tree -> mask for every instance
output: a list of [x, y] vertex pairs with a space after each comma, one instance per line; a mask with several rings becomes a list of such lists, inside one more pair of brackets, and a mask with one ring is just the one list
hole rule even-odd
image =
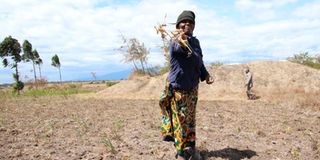
[[51, 61], [52, 59], [52, 64], [51, 65], [57, 68], [58, 68], [60, 76], [60, 83], [62, 81], [61, 74], [61, 68], [60, 70], [61, 66], [60, 61], [58, 55], [56, 54], [52, 57]]
[[27, 40], [25, 40], [23, 44], [23, 50], [24, 54], [22, 56], [22, 60], [26, 62], [28, 62], [32, 61], [34, 76], [34, 81], [35, 83], [37, 78], [36, 73], [35, 66], [35, 62], [37, 58], [36, 56], [35, 58], [34, 52], [32, 50], [32, 44]]
[[147, 50], [144, 44], [145, 43], [140, 43], [138, 39], [134, 38], [129, 38], [131, 39], [126, 38], [122, 35], [121, 35], [123, 42], [122, 46], [120, 46], [119, 50], [123, 52], [124, 58], [124, 63], [128, 63], [132, 62], [136, 71], [140, 70], [139, 69], [136, 61], [139, 61], [143, 73], [146, 73], [145, 65], [147, 64], [148, 54], [149, 54], [149, 50]]
[[161, 68], [160, 73], [161, 74], [163, 74], [169, 71], [170, 67], [170, 60], [169, 47], [170, 41], [172, 37], [171, 36], [167, 30], [166, 27], [167, 27], [166, 20], [167, 15], [165, 15], [164, 19], [164, 23], [160, 24], [157, 26], [155, 26], [155, 27], [157, 34], [160, 34], [162, 41], [162, 46], [160, 47], [162, 50], [164, 54], [165, 60], [164, 67]]
[[35, 57], [36, 57], [35, 61], [34, 61], [36, 65], [38, 65], [40, 79], [42, 79], [41, 70], [41, 66], [43, 63], [42, 59], [40, 58], [39, 54], [35, 48], [32, 52]]
[[[138, 45], [138, 52], [139, 50], [138, 58], [142, 67], [143, 72], [145, 72], [145, 69], [144, 64], [145, 64], [147, 63], [148, 57], [147, 57], [149, 54], [150, 53], [149, 50], [147, 50], [144, 44], [145, 43], [140, 44], [142, 45]], [[139, 44], [139, 42], [137, 43]]]
[[96, 72], [90, 72], [95, 81], [96, 81]]
[[308, 52], [303, 52], [305, 53], [296, 54], [295, 53], [293, 57], [289, 57], [288, 60], [295, 63], [303, 64], [307, 63], [307, 62], [312, 60], [312, 58], [310, 57]]
[[[22, 58], [20, 54], [21, 52], [21, 46], [17, 39], [10, 37], [12, 36], [8, 36], [1, 42], [0, 47], [0, 57], [4, 60], [2, 61], [5, 68], [6, 67], [10, 66], [13, 69], [15, 69], [15, 73], [13, 73], [13, 77], [15, 81], [15, 85], [14, 83], [13, 86], [14, 90], [18, 92], [24, 88], [24, 84], [23, 83], [19, 78], [18, 63], [21, 62]], [[11, 64], [8, 60], [8, 58], [11, 58], [13, 62]]]

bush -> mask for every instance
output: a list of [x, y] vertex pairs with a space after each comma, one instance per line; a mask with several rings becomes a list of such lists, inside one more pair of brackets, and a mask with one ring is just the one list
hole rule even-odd
[[170, 68], [170, 66], [165, 66], [161, 68], [159, 72], [160, 75], [162, 75], [168, 72], [169, 72]]
[[20, 81], [17, 82], [13, 84], [12, 85], [12, 86], [14, 90], [15, 91], [19, 91], [23, 89], [24, 87], [24, 83]]
[[69, 84], [69, 86], [68, 84], [69, 88], [74, 89], [78, 87], [76, 84]]
[[288, 57], [287, 60], [291, 62], [300, 64], [308, 66], [316, 69], [320, 69], [320, 55], [311, 56], [308, 52], [303, 52], [305, 53], [296, 54], [292, 57]]
[[134, 79], [136, 77], [149, 76], [149, 73], [142, 71], [144, 70], [139, 69], [137, 70], [132, 71], [128, 77], [128, 79]]
[[41, 88], [45, 87], [46, 84], [48, 84], [48, 82], [46, 78], [38, 78], [40, 79], [36, 79], [36, 81], [32, 80], [28, 80], [26, 83], [26, 86], [27, 84], [29, 90], [35, 88]]
[[113, 86], [114, 85], [120, 82], [112, 81], [107, 81], [106, 84], [107, 87]]
[[214, 67], [218, 67], [223, 65], [223, 63], [219, 61], [214, 61], [216, 62], [212, 62], [210, 65]]
[[157, 66], [147, 68], [147, 71], [150, 76], [157, 76], [161, 73], [160, 72], [161, 67], [157, 65]]

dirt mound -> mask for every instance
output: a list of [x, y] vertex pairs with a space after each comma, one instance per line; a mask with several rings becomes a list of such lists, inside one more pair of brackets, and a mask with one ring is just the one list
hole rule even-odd
[[109, 98], [133, 99], [155, 99], [159, 97], [163, 88], [165, 84], [165, 80], [167, 76], [167, 74], [164, 75], [156, 77], [142, 76], [144, 77], [136, 77], [132, 79], [128, 80], [124, 80], [115, 85], [112, 86], [104, 90], [97, 93], [96, 96], [100, 97]]
[[315, 94], [320, 92], [320, 71], [312, 68], [297, 64], [286, 61], [259, 61], [245, 64], [231, 65], [223, 65], [219, 67], [213, 67], [208, 70], [215, 77], [215, 81], [214, 85], [209, 86], [203, 83], [200, 84], [200, 98], [209, 99], [208, 97], [217, 98], [242, 98], [246, 97], [244, 83], [245, 85], [244, 74], [244, 68], [249, 67], [253, 75], [253, 82], [254, 86], [253, 89], [257, 95], [263, 97], [267, 97], [280, 96], [286, 94], [304, 94], [306, 93]]
[[[285, 61], [258, 61], [245, 64], [229, 65], [224, 65], [217, 67], [207, 67], [208, 71], [215, 77], [215, 83], [212, 85], [207, 85], [203, 83], [200, 84], [199, 96], [201, 100], [226, 99], [242, 99], [246, 97], [244, 83], [244, 69], [248, 66], [253, 74], [254, 85], [253, 90], [258, 96], [265, 97], [270, 97], [288, 94], [315, 94], [320, 92], [320, 71], [301, 65]], [[131, 80], [125, 80], [98, 93], [96, 96], [101, 97], [136, 99], [156, 99], [160, 96], [161, 92], [164, 87], [167, 74], [156, 77], [138, 77]]]

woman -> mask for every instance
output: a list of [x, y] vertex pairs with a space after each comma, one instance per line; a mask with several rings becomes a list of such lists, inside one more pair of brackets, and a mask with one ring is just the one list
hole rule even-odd
[[[193, 31], [195, 27], [195, 14], [191, 11], [183, 11], [177, 19], [176, 25], [176, 29], [182, 31], [181, 37], [171, 40], [170, 45], [170, 62], [171, 68], [167, 79], [168, 83], [166, 88], [161, 97], [160, 102], [160, 106], [162, 110], [162, 125], [161, 130], [164, 141], [173, 141], [177, 151], [177, 159], [181, 160], [185, 159], [194, 158], [196, 131], [195, 133], [196, 106], [198, 98], [198, 88], [199, 80], [204, 81], [205, 79], [207, 84], [212, 84], [214, 81], [204, 66], [202, 58], [202, 51], [198, 39], [193, 36]], [[189, 48], [182, 44], [178, 39], [186, 40], [188, 43]]]

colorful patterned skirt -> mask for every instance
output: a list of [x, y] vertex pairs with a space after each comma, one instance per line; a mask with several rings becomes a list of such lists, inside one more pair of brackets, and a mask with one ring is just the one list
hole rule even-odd
[[163, 92], [159, 104], [161, 109], [162, 117], [162, 121], [161, 132], [162, 136], [171, 137], [171, 139], [174, 139], [174, 144], [176, 148], [178, 155], [183, 155], [186, 148], [195, 147], [196, 133], [195, 131], [196, 127], [196, 106], [198, 98], [198, 91], [197, 89], [190, 91], [172, 90], [171, 92], [167, 87]]

